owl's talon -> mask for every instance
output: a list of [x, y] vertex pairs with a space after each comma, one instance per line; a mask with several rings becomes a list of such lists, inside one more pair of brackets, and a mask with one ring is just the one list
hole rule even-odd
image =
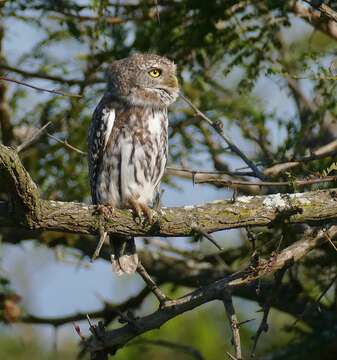
[[135, 215], [136, 220], [139, 219], [139, 224], [142, 224], [144, 219], [146, 223], [152, 224], [153, 219], [151, 209], [147, 206], [133, 199], [130, 199], [129, 202], [130, 207], [133, 211]]
[[101, 215], [105, 218], [107, 219], [112, 218], [115, 212], [115, 208], [114, 208], [109, 204], [98, 204], [96, 207], [96, 212]]
[[142, 212], [146, 219], [149, 224], [152, 224], [153, 223], [153, 219], [152, 210], [147, 206], [143, 204], [139, 204], [141, 208]]

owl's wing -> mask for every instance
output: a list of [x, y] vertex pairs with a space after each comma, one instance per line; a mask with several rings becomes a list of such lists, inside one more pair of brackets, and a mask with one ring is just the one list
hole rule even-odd
[[115, 122], [116, 112], [113, 103], [107, 101], [106, 97], [103, 97], [94, 112], [89, 130], [88, 143], [88, 160], [91, 191], [93, 204], [97, 204], [96, 191], [96, 185], [102, 162], [103, 154]]

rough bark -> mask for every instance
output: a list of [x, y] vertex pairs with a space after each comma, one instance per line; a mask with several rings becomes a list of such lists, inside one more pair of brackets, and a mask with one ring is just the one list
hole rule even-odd
[[252, 226], [273, 226], [276, 222], [297, 223], [320, 223], [335, 219], [337, 215], [337, 189], [321, 190], [291, 194], [276, 194], [264, 196], [246, 196], [238, 197], [235, 201], [221, 200], [201, 205], [189, 206], [177, 208], [163, 208], [154, 213], [154, 224], [145, 224], [133, 218], [131, 211], [125, 210], [115, 210], [109, 219], [105, 219], [97, 211], [96, 207], [80, 203], [51, 201], [41, 199], [36, 186], [21, 163], [16, 151], [0, 144], [0, 172], [1, 186], [5, 187], [10, 197], [9, 201], [0, 202], [0, 227], [18, 227], [37, 230], [49, 230], [82, 234], [97, 234], [101, 227], [114, 234], [123, 234], [135, 236], [190, 236], [200, 229], [209, 233], [222, 230]]

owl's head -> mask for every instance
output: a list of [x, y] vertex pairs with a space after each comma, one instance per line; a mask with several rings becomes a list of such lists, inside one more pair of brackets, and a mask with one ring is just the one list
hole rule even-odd
[[115, 61], [111, 65], [107, 73], [108, 77], [108, 91], [115, 96], [131, 105], [147, 107], [167, 107], [176, 100], [179, 91], [178, 82], [176, 75], [176, 65], [171, 61], [164, 57], [153, 54], [135, 54], [127, 58]]

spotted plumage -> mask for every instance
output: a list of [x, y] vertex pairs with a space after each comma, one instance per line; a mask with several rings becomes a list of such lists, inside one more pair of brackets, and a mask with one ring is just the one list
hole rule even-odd
[[[175, 73], [176, 69], [174, 64], [166, 58], [151, 54], [137, 54], [125, 59], [116, 61], [110, 66], [108, 74], [108, 89], [95, 110], [89, 132], [89, 171], [93, 204], [99, 204], [110, 205], [115, 208], [129, 208], [147, 213], [147, 207], [151, 206], [159, 190], [160, 182], [164, 172], [167, 159], [167, 129], [168, 125], [167, 108], [176, 99], [178, 92], [178, 85]], [[111, 258], [114, 271], [118, 274], [135, 272], [138, 264], [138, 258], [135, 250], [134, 239], [123, 236], [110, 236], [110, 242], [113, 252]]]

